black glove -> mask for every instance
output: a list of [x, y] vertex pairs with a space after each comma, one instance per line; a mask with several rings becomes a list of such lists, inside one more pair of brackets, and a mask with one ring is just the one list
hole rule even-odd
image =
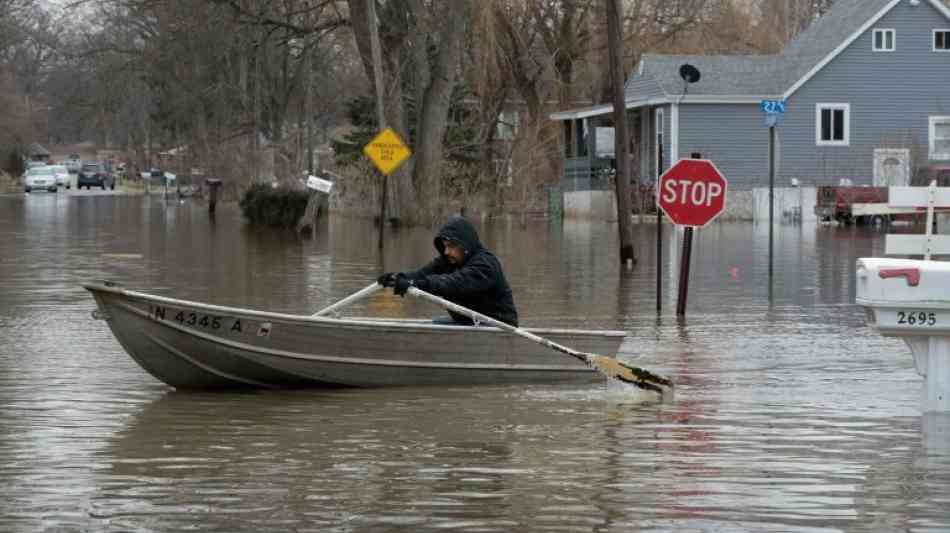
[[408, 291], [410, 286], [414, 286], [421, 290], [427, 290], [428, 286], [428, 282], [423, 278], [413, 280], [401, 273], [396, 276], [394, 287], [394, 294], [404, 297]]
[[382, 275], [377, 278], [377, 283], [384, 287], [393, 287], [395, 282], [396, 274], [391, 272], [389, 272]]

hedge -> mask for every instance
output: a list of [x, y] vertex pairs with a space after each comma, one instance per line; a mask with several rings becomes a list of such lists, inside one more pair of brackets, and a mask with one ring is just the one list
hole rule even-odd
[[266, 184], [255, 184], [246, 190], [239, 201], [240, 207], [244, 216], [250, 223], [289, 228], [295, 227], [299, 219], [305, 212], [309, 197], [308, 190], [294, 189], [282, 187], [274, 188]]

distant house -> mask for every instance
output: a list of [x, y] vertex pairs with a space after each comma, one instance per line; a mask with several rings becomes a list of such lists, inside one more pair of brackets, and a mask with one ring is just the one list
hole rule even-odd
[[[837, 184], [845, 178], [857, 185], [906, 184], [925, 166], [950, 162], [950, 9], [940, 0], [838, 0], [829, 11], [788, 44], [780, 54], [756, 56], [698, 56], [644, 55], [625, 82], [627, 116], [634, 137], [629, 155], [636, 162], [634, 181], [653, 182], [672, 162], [695, 153], [712, 160], [730, 181], [730, 204], [735, 194], [745, 192], [768, 185], [768, 138], [760, 103], [764, 99], [785, 100], [787, 110], [778, 127], [778, 155], [777, 186], [788, 186], [794, 178], [803, 185]], [[566, 142], [564, 183], [576, 189], [586, 175], [592, 189], [597, 187], [598, 168], [611, 163], [610, 157], [597, 157], [596, 128], [609, 125], [613, 107], [609, 104], [553, 113], [551, 119], [563, 121]], [[701, 80], [686, 87], [679, 75], [679, 66], [689, 63], [701, 71]]]
[[30, 161], [47, 162], [50, 158], [51, 154], [46, 148], [41, 145], [37, 143], [32, 143], [28, 149], [28, 156]]

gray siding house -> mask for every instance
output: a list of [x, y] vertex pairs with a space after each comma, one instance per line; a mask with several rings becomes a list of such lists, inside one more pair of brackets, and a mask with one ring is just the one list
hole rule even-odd
[[[790, 186], [793, 178], [803, 186], [838, 184], [847, 179], [855, 185], [912, 184], [928, 165], [950, 164], [950, 9], [940, 0], [841, 0], [776, 55], [746, 56], [694, 56], [644, 55], [625, 84], [628, 129], [634, 136], [629, 155], [638, 171], [633, 180], [649, 184], [676, 160], [696, 154], [713, 161], [729, 180], [730, 194], [768, 185], [768, 133], [760, 103], [765, 99], [786, 101], [786, 111], [777, 128], [777, 187]], [[563, 121], [566, 140], [564, 190], [576, 190], [584, 186], [582, 176], [612, 162], [597, 156], [595, 129], [610, 125], [612, 104], [552, 113], [550, 119]], [[686, 87], [678, 72], [682, 64], [690, 64], [701, 70], [701, 80]], [[597, 188], [597, 180], [590, 180], [592, 190]]]

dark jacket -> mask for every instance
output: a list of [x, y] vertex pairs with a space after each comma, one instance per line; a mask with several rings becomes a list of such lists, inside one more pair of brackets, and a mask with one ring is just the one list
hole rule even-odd
[[[440, 255], [418, 270], [405, 273], [413, 280], [425, 279], [427, 291], [450, 301], [506, 323], [517, 326], [518, 318], [511, 291], [498, 258], [483, 247], [475, 229], [465, 218], [453, 217], [439, 230], [433, 244]], [[444, 240], [455, 241], [465, 250], [464, 262], [461, 266], [452, 265], [444, 254]], [[457, 323], [472, 324], [468, 317], [448, 312]]]

